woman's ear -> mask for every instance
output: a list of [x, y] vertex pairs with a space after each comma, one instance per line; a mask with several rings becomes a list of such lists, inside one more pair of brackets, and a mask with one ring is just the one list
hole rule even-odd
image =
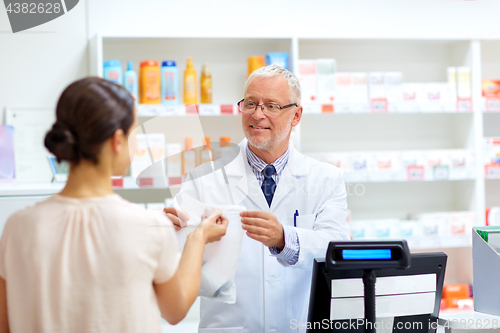
[[117, 129], [119, 130], [116, 130], [111, 138], [111, 145], [112, 151], [116, 153], [116, 154], [120, 154], [124, 148], [124, 145], [127, 145], [127, 142], [126, 137], [122, 129]]

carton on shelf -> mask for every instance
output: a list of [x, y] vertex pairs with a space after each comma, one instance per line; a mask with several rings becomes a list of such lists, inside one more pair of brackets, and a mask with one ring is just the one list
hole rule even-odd
[[335, 105], [337, 113], [349, 113], [353, 112], [351, 106], [353, 99], [353, 79], [351, 73], [343, 73], [339, 72], [335, 74], [335, 85], [336, 83], [335, 92]]
[[346, 181], [357, 182], [361, 182], [369, 180], [368, 166], [370, 157], [370, 153], [362, 152], [353, 152], [351, 155], [351, 163], [350, 172], [346, 176]]
[[475, 176], [475, 158], [474, 151], [470, 150], [460, 150], [450, 150], [451, 163], [450, 166], [450, 180], [465, 179], [473, 179]]
[[402, 177], [409, 181], [421, 181], [425, 180], [425, 169], [426, 159], [424, 151], [402, 151], [401, 155], [403, 167], [403, 173]]
[[381, 72], [369, 72], [369, 94], [370, 98], [371, 112], [376, 113], [383, 113], [388, 111], [387, 98], [387, 87], [385, 73]]
[[369, 113], [370, 111], [368, 83], [368, 74], [361, 72], [355, 72], [351, 73], [352, 83], [352, 89], [351, 96], [352, 106], [351, 108], [353, 113]]
[[302, 99], [302, 103], [313, 103], [317, 102], [316, 71], [316, 60], [298, 60], [298, 78], [300, 82], [301, 87]]
[[397, 112], [400, 104], [402, 100], [402, 94], [403, 74], [400, 72], [386, 72], [385, 77], [387, 94], [388, 110], [390, 112]]
[[427, 150], [425, 156], [426, 154], [425, 176], [425, 180], [448, 180], [450, 177], [451, 161], [451, 155], [450, 151], [444, 150]]
[[403, 165], [401, 155], [401, 153], [397, 151], [383, 151], [381, 152], [375, 152], [370, 154], [369, 165], [369, 177], [370, 181], [397, 181], [401, 174], [403, 170]]
[[317, 77], [316, 86], [317, 96], [319, 104], [333, 104], [335, 100], [335, 83], [336, 63], [335, 59], [316, 59], [316, 79]]

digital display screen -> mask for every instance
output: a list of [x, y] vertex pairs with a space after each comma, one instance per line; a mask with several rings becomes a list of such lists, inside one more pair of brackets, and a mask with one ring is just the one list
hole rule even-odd
[[342, 258], [345, 260], [383, 260], [392, 259], [391, 249], [343, 249], [342, 252]]

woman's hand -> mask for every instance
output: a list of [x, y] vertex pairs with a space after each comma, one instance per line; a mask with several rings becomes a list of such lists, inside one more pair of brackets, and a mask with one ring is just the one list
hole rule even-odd
[[206, 218], [202, 215], [202, 220], [193, 233], [199, 233], [204, 239], [205, 243], [209, 243], [213, 242], [218, 241], [226, 234], [228, 223], [228, 219], [224, 216], [222, 216], [222, 212], [219, 210], [217, 210], [210, 215], [210, 216]]

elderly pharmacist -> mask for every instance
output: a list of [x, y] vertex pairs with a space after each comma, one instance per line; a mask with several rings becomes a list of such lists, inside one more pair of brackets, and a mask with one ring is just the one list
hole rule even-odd
[[[313, 257], [324, 257], [329, 241], [348, 239], [348, 226], [346, 220], [346, 191], [342, 171], [334, 166], [311, 159], [299, 153], [289, 142], [292, 127], [299, 125], [302, 114], [300, 103], [300, 83], [292, 73], [280, 67], [272, 65], [257, 70], [249, 77], [245, 85], [244, 99], [238, 104], [242, 113], [242, 125], [246, 138], [239, 145], [240, 155], [224, 168], [235, 204], [244, 206], [249, 210], [242, 213], [242, 225], [248, 237], [244, 238], [235, 278], [237, 291], [235, 304], [228, 304], [202, 299], [200, 332], [290, 332], [290, 319], [306, 322]], [[218, 171], [185, 183], [176, 198], [179, 203], [188, 195], [207, 204], [226, 205], [232, 202], [222, 172]], [[177, 219], [175, 209], [166, 209], [167, 214], [179, 227], [182, 222]]]

